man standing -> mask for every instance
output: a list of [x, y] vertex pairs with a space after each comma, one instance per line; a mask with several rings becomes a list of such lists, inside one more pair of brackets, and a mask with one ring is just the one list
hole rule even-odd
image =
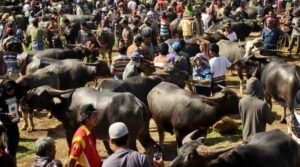
[[113, 61], [111, 67], [111, 73], [115, 76], [113, 77], [117, 80], [122, 80], [123, 78], [123, 76], [122, 76], [126, 66], [129, 62], [131, 60], [127, 57], [126, 52], [126, 48], [127, 47], [123, 46], [119, 48], [119, 54]]
[[211, 90], [213, 94], [217, 93], [217, 92], [221, 91], [222, 88], [221, 88], [217, 85], [226, 86], [225, 81], [225, 77], [226, 69], [231, 67], [232, 64], [231, 63], [226, 57], [222, 56], [219, 55], [219, 47], [217, 44], [213, 43], [209, 45], [209, 53], [211, 57], [210, 61], [209, 59], [210, 68], [211, 66], [212, 80], [212, 86]]
[[14, 161], [15, 166], [16, 164], [16, 154], [18, 146], [19, 140], [19, 132], [18, 123], [20, 120], [18, 108], [18, 104], [21, 97], [22, 97], [26, 94], [15, 81], [11, 80], [8, 80], [3, 83], [1, 92], [0, 97], [0, 120], [3, 124], [4, 131], [3, 134], [4, 142], [7, 148], [6, 147], [6, 152], [11, 156]]
[[122, 32], [122, 36], [120, 41], [123, 46], [128, 47], [132, 44], [133, 40], [133, 36], [130, 28], [128, 25], [128, 20], [126, 19], [122, 19], [120, 23], [122, 24], [122, 28], [123, 28]]
[[137, 34], [138, 35], [135, 35], [133, 39], [133, 43], [127, 48], [127, 53], [126, 53], [129, 58], [131, 58], [131, 57], [134, 52], [138, 52], [140, 53], [142, 52], [140, 47], [141, 47], [143, 41], [143, 37], [141, 35]]
[[96, 149], [96, 136], [94, 128], [96, 127], [98, 119], [98, 113], [96, 109], [90, 104], [82, 106], [80, 113], [80, 117], [81, 125], [77, 130], [74, 135], [72, 141], [69, 158], [69, 167], [76, 167], [80, 166], [89, 167], [100, 167], [102, 163], [101, 159]]
[[266, 19], [266, 24], [267, 24], [264, 28], [262, 32], [263, 44], [262, 49], [266, 50], [269, 49], [277, 49], [277, 43], [281, 35], [283, 34], [281, 30], [275, 26], [275, 19], [270, 17]]
[[266, 123], [271, 124], [272, 124], [274, 120], [274, 116], [267, 104], [263, 99], [264, 97], [263, 87], [260, 81], [255, 77], [251, 77], [247, 82], [246, 87], [248, 94], [241, 99], [239, 103], [239, 112], [240, 112], [243, 125], [243, 141], [246, 142], [248, 141], [248, 137], [256, 133], [263, 132], [266, 130]]
[[185, 14], [184, 15], [184, 16], [182, 20], [180, 21], [179, 26], [182, 30], [183, 36], [185, 40], [191, 39], [193, 36], [193, 25], [192, 27], [193, 21], [192, 22], [193, 17], [192, 16]]
[[3, 46], [4, 52], [3, 57], [7, 70], [7, 76], [9, 79], [16, 80], [19, 76], [19, 72], [18, 68], [17, 59], [18, 54], [22, 52], [22, 45], [20, 39], [19, 39], [15, 36], [12, 28], [8, 27], [6, 31], [6, 33], [9, 35], [3, 41]]
[[44, 48], [44, 44], [43, 40], [44, 36], [44, 31], [40, 28], [38, 26], [38, 19], [34, 19], [32, 23], [33, 27], [31, 31], [30, 32], [32, 43], [32, 50], [43, 50]]

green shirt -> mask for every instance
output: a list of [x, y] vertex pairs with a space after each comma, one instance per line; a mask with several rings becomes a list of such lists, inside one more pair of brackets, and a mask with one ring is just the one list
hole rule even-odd
[[43, 41], [43, 39], [44, 33], [42, 29], [34, 27], [31, 31], [30, 33], [32, 41]]

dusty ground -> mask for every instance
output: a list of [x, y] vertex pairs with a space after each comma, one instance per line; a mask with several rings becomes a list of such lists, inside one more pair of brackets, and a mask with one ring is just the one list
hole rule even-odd
[[[49, 119], [45, 117], [47, 113], [43, 112], [35, 114], [34, 121], [36, 130], [30, 133], [23, 131], [21, 133], [21, 138], [18, 152], [17, 157], [18, 167], [26, 167], [30, 166], [34, 160], [34, 143], [37, 138], [43, 136], [50, 136], [55, 139], [57, 149], [56, 158], [60, 160], [65, 163], [67, 159], [68, 153], [68, 149], [65, 138], [64, 131], [60, 123], [55, 118]], [[239, 130], [235, 134], [231, 135], [222, 136], [216, 132], [211, 129], [207, 140], [209, 145], [220, 145], [224, 146], [235, 145], [241, 143], [241, 122], [237, 119], [239, 126]], [[175, 137], [170, 135], [171, 134], [166, 134], [165, 141], [164, 145], [166, 150], [163, 154], [167, 164], [176, 156], [176, 150]], [[268, 130], [275, 129], [280, 129], [287, 132], [287, 125], [281, 124], [278, 121], [282, 111], [282, 107], [280, 107], [275, 101], [273, 110], [278, 116], [276, 121], [271, 125], [267, 127]], [[228, 74], [228, 86], [237, 92], [240, 97], [244, 95], [240, 94], [238, 89], [239, 84], [238, 80], [236, 76], [232, 76]], [[157, 131], [155, 125], [152, 120], [150, 126], [151, 135], [155, 141], [158, 141], [158, 136]], [[100, 156], [104, 158], [108, 156], [102, 144], [99, 140], [97, 145]], [[299, 62], [294, 59], [290, 63], [298, 64]], [[138, 147], [139, 151], [143, 152], [143, 148], [139, 145]], [[24, 121], [22, 119], [19, 125], [22, 126]]]

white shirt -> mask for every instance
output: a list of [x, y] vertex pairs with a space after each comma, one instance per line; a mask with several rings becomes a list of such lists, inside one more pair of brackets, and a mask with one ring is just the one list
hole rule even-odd
[[81, 7], [78, 5], [77, 4], [76, 11], [76, 15], [84, 15], [84, 13], [82, 7]]
[[211, 73], [213, 73], [213, 78], [224, 76], [225, 76], [226, 69], [230, 67], [232, 64], [226, 57], [222, 56], [217, 56], [219, 57], [214, 57], [211, 59], [209, 61], [211, 68]]
[[292, 35], [296, 35], [299, 36], [300, 34], [300, 27], [297, 26], [300, 26], [300, 17], [294, 17], [292, 21], [292, 25], [293, 24], [297, 27], [293, 28], [292, 33]]
[[230, 40], [228, 41], [236, 41], [237, 40], [237, 36], [235, 32], [233, 32], [229, 34], [228, 33], [226, 37]]
[[205, 13], [202, 13], [202, 18], [201, 16], [203, 23], [204, 27], [204, 31], [205, 30], [209, 28], [208, 25], [209, 19], [209, 15]]

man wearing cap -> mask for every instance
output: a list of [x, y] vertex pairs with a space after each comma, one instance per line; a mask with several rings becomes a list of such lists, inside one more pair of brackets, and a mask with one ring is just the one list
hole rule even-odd
[[[111, 146], [114, 153], [105, 160], [102, 166], [103, 167], [150, 167], [152, 166], [148, 157], [144, 154], [142, 154], [136, 151], [131, 150], [127, 148], [127, 143], [129, 136], [129, 134], [127, 126], [122, 122], [118, 122], [111, 124], [109, 128], [109, 133]], [[160, 158], [160, 161], [154, 162], [158, 167], [163, 167], [163, 160], [162, 162]]]
[[98, 118], [98, 113], [96, 109], [94, 108], [92, 104], [83, 105], [80, 111], [80, 118], [81, 126], [78, 128], [73, 137], [69, 157], [69, 167], [76, 167], [80, 166], [87, 167], [100, 167], [102, 163], [102, 161], [96, 149], [96, 139], [95, 128], [97, 124]]
[[123, 75], [123, 79], [126, 79], [130, 77], [137, 76], [139, 75], [139, 70], [138, 68], [140, 67], [142, 56], [139, 52], [133, 52], [131, 58], [130, 62], [126, 65]]
[[180, 42], [178, 41], [174, 42], [171, 46], [173, 48], [174, 52], [168, 54], [167, 57], [168, 58], [169, 58], [171, 63], [172, 63], [174, 66], [179, 56], [179, 54], [178, 54], [182, 48], [182, 46]]
[[219, 47], [217, 44], [213, 43], [209, 45], [209, 53], [211, 57], [210, 61], [209, 59], [210, 68], [211, 66], [212, 80], [212, 85], [211, 90], [213, 94], [214, 94], [222, 90], [223, 89], [217, 85], [226, 86], [225, 81], [225, 77], [226, 69], [230, 68], [232, 64], [231, 63], [226, 57], [222, 56], [219, 55]]

